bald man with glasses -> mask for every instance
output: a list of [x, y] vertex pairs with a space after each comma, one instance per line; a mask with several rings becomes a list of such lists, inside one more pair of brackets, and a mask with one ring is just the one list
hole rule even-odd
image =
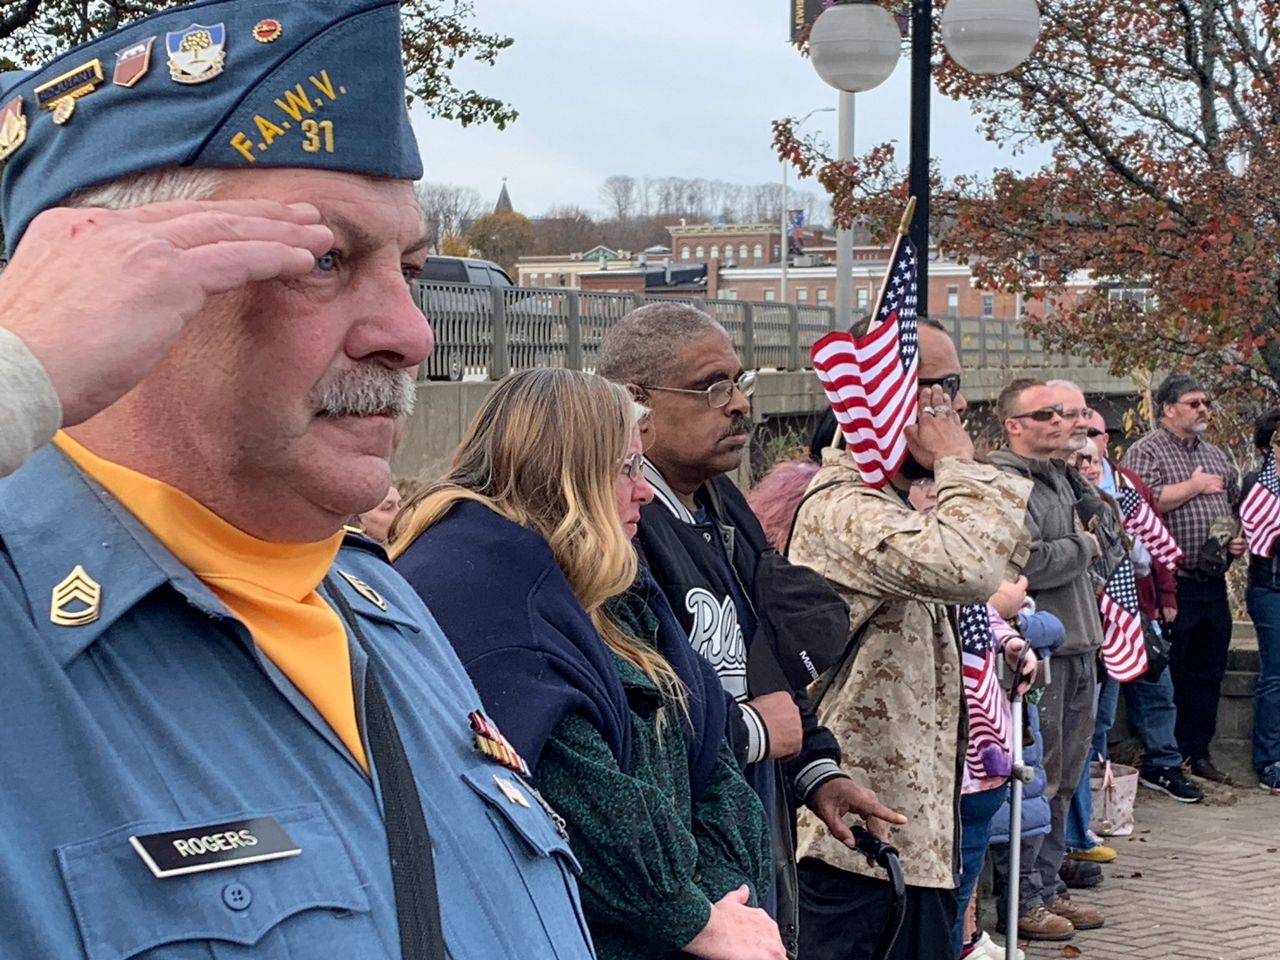
[[[1104, 923], [1098, 910], [1068, 898], [1058, 887], [1059, 872], [1065, 857], [1066, 815], [1082, 775], [1094, 722], [1095, 658], [1103, 640], [1098, 605], [1087, 568], [1102, 552], [1097, 538], [1082, 526], [1076, 508], [1078, 494], [1062, 457], [1078, 429], [1083, 440], [1088, 420], [1077, 412], [1067, 419], [1060, 391], [1035, 379], [1016, 379], [1003, 390], [995, 403], [1007, 446], [992, 453], [989, 460], [1008, 472], [1033, 480], [1025, 522], [1032, 539], [1030, 557], [1023, 571], [1038, 609], [1055, 614], [1066, 629], [1066, 642], [1053, 654], [1052, 681], [1039, 702], [1046, 782], [1044, 795], [1051, 805], [1050, 833], [1022, 841], [1020, 877], [1008, 877], [1008, 852], [992, 852], [998, 878], [1019, 884], [1018, 934], [1028, 939], [1058, 941], [1070, 939], [1078, 929], [1095, 929]], [[1007, 917], [1000, 916], [1000, 928], [1007, 929]]]

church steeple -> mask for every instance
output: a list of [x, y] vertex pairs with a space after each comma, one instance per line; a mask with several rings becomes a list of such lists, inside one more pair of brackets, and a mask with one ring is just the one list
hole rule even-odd
[[494, 212], [515, 212], [510, 198], [506, 184], [507, 178], [503, 176], [501, 190], [499, 196], [495, 205]]

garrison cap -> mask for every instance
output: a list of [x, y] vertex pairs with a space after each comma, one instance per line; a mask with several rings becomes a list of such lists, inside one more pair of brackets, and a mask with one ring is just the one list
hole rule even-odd
[[6, 161], [0, 186], [0, 213], [10, 253], [34, 216], [85, 188], [117, 178], [165, 167], [248, 169], [299, 167], [341, 171], [411, 181], [422, 177], [422, 163], [405, 106], [399, 0], [204, 0], [164, 11], [79, 46], [36, 71], [0, 75], [0, 160]]

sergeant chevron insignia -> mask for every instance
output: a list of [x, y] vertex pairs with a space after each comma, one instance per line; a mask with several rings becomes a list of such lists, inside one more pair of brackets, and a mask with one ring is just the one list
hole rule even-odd
[[56, 625], [72, 627], [88, 625], [100, 617], [101, 586], [78, 564], [69, 575], [53, 588], [51, 599], [50, 622]]
[[386, 602], [379, 593], [366, 583], [342, 570], [337, 571], [362, 597], [375, 605], [385, 612], [388, 608]]

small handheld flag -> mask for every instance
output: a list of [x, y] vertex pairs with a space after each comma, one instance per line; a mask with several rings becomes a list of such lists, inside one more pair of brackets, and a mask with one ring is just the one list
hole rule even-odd
[[889, 264], [868, 330], [860, 337], [841, 331], [830, 333], [815, 343], [810, 356], [864, 482], [871, 487], [882, 488], [901, 466], [908, 452], [903, 430], [918, 418], [917, 251], [905, 231], [914, 203], [912, 199], [891, 253]]

